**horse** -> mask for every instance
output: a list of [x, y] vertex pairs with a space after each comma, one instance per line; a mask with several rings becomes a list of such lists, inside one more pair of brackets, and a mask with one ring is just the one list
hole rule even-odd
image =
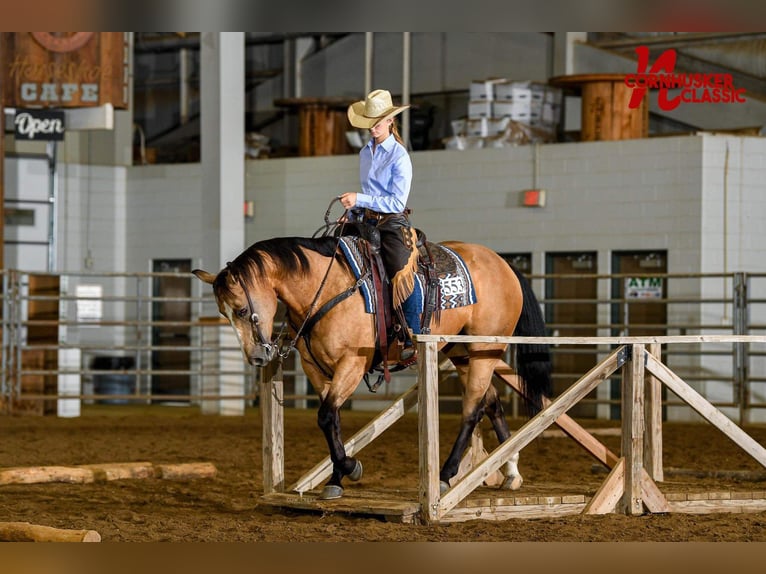
[[[320, 400], [316, 422], [326, 438], [332, 464], [332, 472], [319, 497], [325, 501], [343, 496], [342, 478], [358, 481], [363, 471], [360, 460], [346, 455], [341, 432], [340, 409], [373, 366], [376, 349], [375, 316], [366, 311], [358, 283], [338, 249], [338, 239], [332, 236], [316, 237], [278, 237], [254, 243], [215, 275], [197, 268], [191, 272], [203, 282], [212, 285], [218, 308], [235, 330], [246, 362], [254, 366], [265, 366], [282, 352], [274, 326], [279, 300], [284, 304], [291, 343], [300, 353], [303, 368]], [[476, 303], [440, 311], [431, 318], [430, 333], [494, 336], [545, 336], [543, 316], [534, 292], [523, 274], [490, 249], [482, 245], [453, 241], [441, 243], [459, 255], [466, 264], [475, 285]], [[461, 426], [451, 451], [440, 470], [440, 488], [443, 493], [456, 473], [473, 431], [483, 416], [488, 416], [500, 444], [511, 435], [497, 391], [491, 381], [496, 364], [508, 346], [500, 343], [441, 344], [440, 350], [454, 363], [463, 385]], [[541, 397], [551, 395], [551, 366], [548, 345], [517, 345], [517, 371], [528, 403], [530, 416], [540, 409]], [[505, 477], [500, 487], [514, 491], [522, 486], [517, 454], [501, 468]], [[314, 312], [336, 298], [336, 303], [317, 321], [311, 321]], [[310, 323], [310, 333], [301, 332]]]

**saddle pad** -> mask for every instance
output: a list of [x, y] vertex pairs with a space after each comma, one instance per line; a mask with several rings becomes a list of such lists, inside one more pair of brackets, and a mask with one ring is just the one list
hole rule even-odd
[[[440, 310], [452, 309], [476, 303], [476, 295], [474, 285], [469, 270], [460, 256], [449, 248], [439, 244], [429, 243], [430, 250], [436, 266], [437, 275], [440, 285], [440, 297], [438, 303]], [[351, 236], [340, 237], [340, 248], [354, 274], [355, 278], [359, 279], [367, 268], [363, 255], [358, 246], [358, 238]], [[375, 313], [372, 278], [368, 276], [359, 287], [363, 295], [366, 313]], [[424, 305], [424, 288], [426, 280], [423, 273], [418, 272], [416, 276], [414, 293], [418, 306], [417, 313], [422, 313]]]

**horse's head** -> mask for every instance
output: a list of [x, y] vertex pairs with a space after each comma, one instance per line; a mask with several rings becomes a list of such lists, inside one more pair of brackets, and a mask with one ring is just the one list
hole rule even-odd
[[204, 282], [212, 285], [220, 313], [229, 320], [237, 335], [245, 360], [250, 364], [256, 366], [264, 366], [273, 359], [277, 351], [277, 344], [271, 341], [273, 322], [277, 307], [277, 299], [274, 290], [265, 287], [259, 282], [248, 281], [240, 274], [227, 267], [216, 275], [198, 269], [191, 272]]

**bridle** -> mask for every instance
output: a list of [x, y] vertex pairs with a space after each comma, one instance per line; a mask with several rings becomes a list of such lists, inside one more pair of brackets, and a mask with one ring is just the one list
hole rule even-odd
[[[335, 257], [331, 256], [330, 262], [318, 289], [301, 325], [296, 330], [295, 337], [284, 347], [279, 346], [288, 321], [287, 310], [279, 334], [271, 340], [266, 339], [261, 328], [259, 318], [254, 306], [250, 293], [240, 275], [233, 270], [231, 262], [227, 262], [226, 267], [244, 292], [247, 299], [250, 323], [254, 340], [267, 351], [267, 362], [269, 362], [277, 355], [281, 362], [292, 352], [301, 336], [304, 336], [304, 329], [309, 325], [313, 326], [313, 319], [318, 320], [324, 313], [315, 316], [314, 313], [320, 296], [327, 282]], [[335, 252], [337, 251], [347, 218], [347, 212], [336, 222], [330, 222], [329, 217], [333, 204], [341, 199], [336, 196], [330, 203], [324, 217], [325, 224], [322, 236], [330, 235], [333, 226], [338, 227], [337, 238]], [[366, 274], [360, 277], [352, 286], [329, 302], [329, 307], [359, 289], [369, 273], [369, 269]]]
[[271, 361], [277, 352], [279, 347], [278, 342], [281, 338], [282, 330], [274, 340], [269, 340], [265, 337], [261, 328], [259, 317], [255, 309], [250, 293], [240, 275], [232, 269], [231, 262], [227, 262], [227, 268], [245, 294], [247, 299], [249, 315], [249, 320], [254, 340], [267, 351], [267, 361]]

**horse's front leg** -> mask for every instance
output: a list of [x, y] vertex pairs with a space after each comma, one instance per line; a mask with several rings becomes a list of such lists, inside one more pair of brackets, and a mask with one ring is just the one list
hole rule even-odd
[[320, 499], [326, 500], [340, 498], [343, 494], [343, 488], [341, 482], [344, 476], [348, 476], [352, 480], [356, 481], [360, 479], [363, 473], [361, 462], [354, 458], [347, 456], [342, 437], [339, 411], [341, 405], [337, 405], [330, 394], [321, 403], [318, 413], [318, 424], [325, 436], [328, 446], [333, 467], [332, 475], [320, 494]]
[[311, 364], [304, 361], [304, 368], [322, 400], [318, 411], [317, 422], [326, 439], [332, 465], [332, 474], [320, 495], [320, 499], [327, 500], [339, 498], [343, 495], [342, 479], [346, 476], [355, 481], [360, 479], [363, 471], [361, 463], [357, 459], [347, 456], [341, 430], [340, 408], [351, 395], [360, 382], [364, 372], [364, 363], [358, 360], [348, 361], [343, 365], [339, 365], [332, 380], [327, 379]]

